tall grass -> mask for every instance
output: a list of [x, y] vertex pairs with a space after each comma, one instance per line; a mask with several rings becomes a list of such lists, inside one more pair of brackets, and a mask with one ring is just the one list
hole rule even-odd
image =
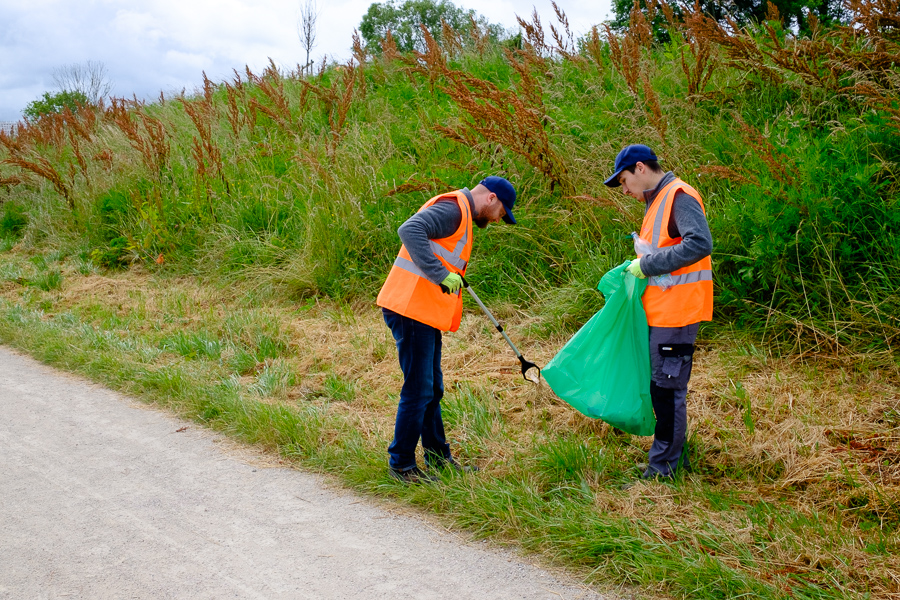
[[349, 64], [325, 66], [312, 78], [270, 67], [220, 84], [207, 79], [196, 93], [149, 104], [126, 100], [46, 118], [0, 135], [0, 177], [5, 215], [25, 215], [28, 221], [17, 230], [27, 244], [67, 247], [110, 267], [143, 261], [149, 268], [208, 273], [296, 297], [326, 295], [346, 300], [371, 299], [396, 251], [395, 229], [427, 196], [473, 183], [490, 172], [507, 176], [519, 188], [521, 227], [492, 229], [479, 235], [471, 275], [488, 299], [528, 302], [547, 331], [562, 331], [587, 318], [596, 307], [579, 292], [628, 251], [620, 236], [638, 224], [642, 209], [601, 184], [619, 147], [638, 140], [655, 147], [667, 166], [698, 187], [705, 196], [715, 242], [717, 320], [755, 330], [769, 342], [803, 353], [892, 352], [898, 337], [897, 161], [900, 149], [896, 103], [898, 46], [887, 0], [848, 3], [850, 23], [827, 29], [814, 23], [812, 38], [796, 38], [773, 20], [744, 30], [687, 8], [678, 22], [668, 4], [649, 3], [668, 17], [671, 43], [659, 46], [650, 28], [655, 16], [635, 10], [628, 30], [573, 38], [564, 12], [557, 7], [549, 41], [537, 14], [521, 23], [527, 34], [521, 48], [489, 42], [474, 28], [469, 37], [443, 31], [443, 47], [426, 33], [427, 53], [402, 55], [387, 45], [377, 58], [360, 50]]
[[[852, 22], [797, 39], [772, 21], [744, 29], [686, 10], [683, 22], [669, 21], [671, 43], [653, 43], [646, 15], [636, 12], [628, 31], [595, 30], [575, 41], [560, 10], [548, 37], [537, 13], [524, 22], [524, 44], [493, 43], [474, 28], [469, 39], [449, 30], [423, 54], [366, 56], [359, 48], [351, 65], [330, 65], [309, 78], [271, 66], [181, 96], [148, 103], [125, 100], [41, 120], [0, 136], [0, 247], [5, 253], [0, 268], [0, 337], [62, 367], [71, 368], [310, 466], [341, 475], [358, 488], [434, 509], [475, 533], [509, 539], [598, 580], [681, 597], [851, 598], [896, 596], [898, 505], [896, 348], [900, 323], [898, 232], [898, 46], [895, 1], [848, 2]], [[370, 305], [397, 251], [396, 227], [430, 196], [497, 172], [510, 178], [519, 189], [518, 225], [478, 231], [469, 280], [523, 339], [522, 350], [542, 364], [603, 302], [594, 288], [602, 273], [629, 256], [628, 233], [639, 225], [643, 207], [602, 185], [618, 149], [638, 140], [656, 148], [667, 166], [703, 192], [715, 243], [716, 321], [699, 345], [690, 401], [692, 473], [671, 485], [644, 482], [628, 490], [647, 444], [575, 413], [543, 389], [517, 386], [505, 372], [510, 358], [480, 315], [466, 314], [459, 334], [447, 337], [445, 419], [455, 453], [482, 468], [480, 477], [444, 478], [442, 486], [398, 487], [385, 475], [385, 455], [399, 384], [392, 340]]]

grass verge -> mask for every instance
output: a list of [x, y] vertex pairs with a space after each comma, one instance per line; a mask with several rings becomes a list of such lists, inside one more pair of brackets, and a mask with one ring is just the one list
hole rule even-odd
[[[862, 362], [776, 359], [748, 344], [726, 344], [722, 338], [707, 339], [698, 353], [689, 406], [694, 471], [673, 483], [641, 482], [623, 491], [622, 484], [633, 481], [650, 440], [622, 434], [576, 413], [545, 388], [523, 382], [506, 348], [479, 314], [467, 313], [459, 333], [445, 336], [445, 417], [452, 448], [462, 461], [482, 467], [476, 476], [444, 476], [440, 484], [405, 487], [386, 476], [386, 456], [400, 380], [392, 341], [375, 308], [313, 301], [297, 304], [182, 278], [155, 276], [138, 270], [100, 275], [75, 259], [49, 255], [36, 258], [15, 249], [0, 256], [0, 340], [60, 368], [73, 371], [282, 456], [298, 466], [334, 474], [357, 491], [420, 507], [473, 534], [516, 545], [603, 587], [628, 587], [641, 595], [692, 598], [842, 598], [895, 597], [900, 593], [897, 527], [900, 520], [900, 390], [896, 372]], [[543, 365], [565, 340], [527, 338], [527, 316], [498, 308], [526, 355]]]

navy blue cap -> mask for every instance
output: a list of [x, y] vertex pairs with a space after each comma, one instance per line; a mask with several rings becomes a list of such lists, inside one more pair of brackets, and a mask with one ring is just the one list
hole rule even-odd
[[505, 222], [511, 224], [517, 224], [513, 214], [512, 209], [516, 200], [516, 191], [510, 182], [502, 177], [494, 176], [490, 176], [483, 179], [479, 184], [484, 186], [491, 192], [495, 194], [504, 206], [506, 214], [502, 217]]
[[623, 170], [634, 165], [638, 162], [657, 161], [659, 160], [655, 154], [647, 145], [635, 144], [624, 147], [618, 154], [615, 160], [615, 171], [612, 176], [605, 180], [605, 185], [609, 187], [618, 187], [621, 185], [619, 181], [619, 176]]

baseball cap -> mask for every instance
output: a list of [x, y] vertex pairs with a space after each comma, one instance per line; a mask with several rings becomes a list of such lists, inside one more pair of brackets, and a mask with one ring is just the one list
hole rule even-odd
[[513, 214], [512, 209], [516, 200], [516, 191], [510, 182], [502, 177], [494, 176], [487, 176], [479, 184], [485, 186], [488, 190], [496, 195], [503, 205], [506, 213], [502, 218], [506, 223], [513, 224], [517, 224]]
[[612, 176], [605, 180], [605, 185], [609, 187], [619, 187], [620, 183], [618, 178], [622, 171], [638, 162], [646, 162], [650, 160], [657, 161], [659, 160], [655, 154], [648, 146], [640, 144], [628, 145], [620, 151], [616, 157], [614, 167], [615, 171]]

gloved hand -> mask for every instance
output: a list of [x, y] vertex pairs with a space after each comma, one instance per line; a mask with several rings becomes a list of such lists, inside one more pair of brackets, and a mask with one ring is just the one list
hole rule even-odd
[[442, 289], [445, 293], [455, 293], [459, 291], [462, 286], [462, 277], [458, 274], [454, 273], [450, 273], [441, 283]]
[[631, 262], [627, 268], [626, 266], [627, 271], [637, 278], [641, 279], [645, 279], [646, 275], [642, 271], [640, 265], [640, 258], [634, 258]]

